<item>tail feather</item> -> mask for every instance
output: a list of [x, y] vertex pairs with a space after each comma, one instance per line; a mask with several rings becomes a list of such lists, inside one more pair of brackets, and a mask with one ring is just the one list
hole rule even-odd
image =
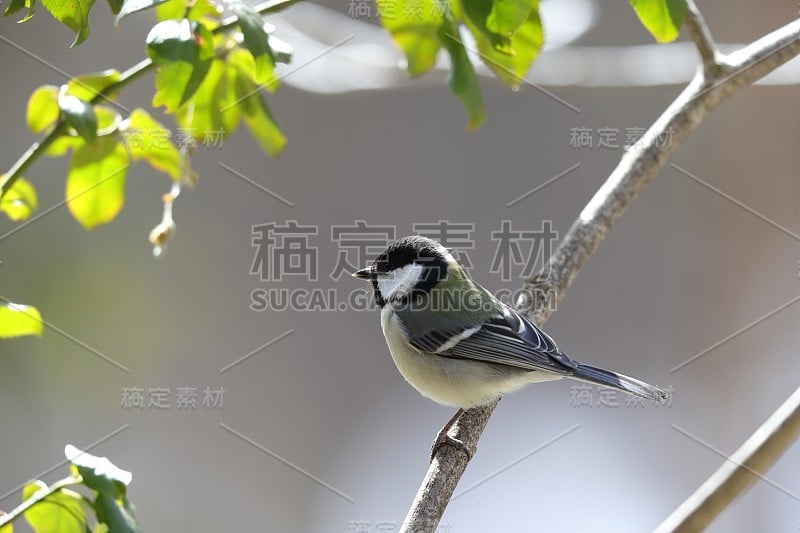
[[585, 364], [577, 363], [573, 369], [572, 378], [600, 385], [617, 389], [639, 397], [652, 400], [657, 403], [661, 403], [665, 401], [668, 393], [656, 387], [639, 380], [614, 372], [605, 370]]

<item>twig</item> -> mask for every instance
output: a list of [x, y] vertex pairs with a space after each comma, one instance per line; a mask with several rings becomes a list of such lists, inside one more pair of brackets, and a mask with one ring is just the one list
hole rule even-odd
[[56, 492], [64, 488], [82, 483], [82, 478], [79, 476], [70, 476], [60, 480], [45, 488], [40, 489], [29, 498], [24, 501], [10, 512], [6, 514], [0, 515], [0, 527], [12, 522], [32, 507]]
[[[52, 143], [67, 131], [67, 126], [63, 118], [59, 117], [51, 130], [39, 141], [33, 143], [13, 165], [0, 181], [0, 200], [15, 182], [46, 150]], [[110, 96], [156, 66], [150, 58], [146, 58], [122, 73], [116, 82], [106, 87], [95, 95], [90, 102], [94, 105]], [[254, 7], [259, 14], [264, 15], [280, 11], [303, 0], [270, 0]], [[238, 18], [232, 17], [225, 20], [218, 26], [212, 30], [213, 34], [224, 33], [238, 25]]]
[[[535, 295], [553, 294], [556, 304], [562, 300], [567, 290], [618, 219], [651, 181], [665, 163], [668, 157], [714, 108], [738, 89], [754, 82], [800, 53], [800, 21], [795, 21], [771, 33], [728, 57], [720, 56], [720, 62], [728, 66], [731, 72], [723, 71], [708, 78], [704, 70], [698, 72], [690, 83], [653, 124], [638, 143], [628, 149], [613, 172], [582, 211], [541, 273], [524, 283], [523, 293], [532, 306], [523, 309], [532, 320], [540, 324], [545, 323], [554, 309], [551, 300], [544, 301]], [[466, 455], [460, 449], [444, 444], [431, 463], [401, 529], [404, 533], [417, 533], [434, 531], [468, 462]], [[449, 434], [474, 449], [496, 404], [465, 411]]]
[[730, 503], [759, 479], [795, 441], [800, 435], [800, 388], [798, 388], [743, 445], [687, 499], [656, 529], [656, 533], [679, 532], [703, 531]]
[[706, 75], [715, 75], [724, 67], [719, 60], [720, 53], [715, 43], [708, 27], [700, 11], [693, 0], [687, 0], [687, 10], [685, 18], [686, 27], [690, 37], [698, 50], [702, 63]]

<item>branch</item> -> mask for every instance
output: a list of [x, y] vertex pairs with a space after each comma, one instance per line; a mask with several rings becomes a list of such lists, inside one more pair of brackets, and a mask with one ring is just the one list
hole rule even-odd
[[36, 492], [29, 498], [16, 507], [9, 513], [0, 515], [0, 528], [14, 521], [25, 512], [35, 505], [39, 503], [49, 496], [59, 491], [63, 488], [83, 483], [81, 476], [70, 476], [54, 483], [46, 488], [42, 488]]
[[[0, 180], [0, 200], [15, 182], [46, 150], [54, 141], [67, 132], [67, 126], [63, 117], [59, 117], [50, 131], [39, 141], [33, 143], [3, 176]], [[89, 102], [93, 105], [109, 98], [113, 94], [156, 66], [150, 58], [146, 58], [122, 73], [119, 80], [100, 91]], [[264, 15], [280, 11], [303, 0], [269, 0], [254, 7], [259, 14]], [[238, 17], [230, 17], [212, 30], [213, 35], [226, 32], [238, 25]]]
[[[541, 273], [523, 284], [523, 297], [516, 303], [535, 323], [544, 324], [555, 309], [549, 299], [536, 298], [542, 294], [554, 294], [556, 304], [561, 301], [574, 280], [616, 222], [661, 169], [670, 155], [706, 117], [713, 109], [738, 89], [754, 82], [800, 53], [800, 21], [795, 21], [773, 32], [733, 54], [718, 57], [727, 69], [716, 72], [699, 71], [690, 83], [653, 124], [638, 143], [628, 149], [609, 177], [582, 211]], [[434, 458], [401, 528], [402, 532], [413, 533], [434, 531], [468, 462], [466, 453], [449, 445], [442, 445]], [[450, 435], [474, 449], [496, 403], [466, 411], [450, 431]]]
[[726, 462], [714, 473], [656, 529], [657, 533], [676, 532], [688, 532], [704, 530], [729, 504], [758, 480], [763, 478], [762, 472], [766, 472], [800, 435], [800, 388], [798, 388], [736, 452], [727, 458]]
[[685, 18], [685, 22], [687, 30], [691, 39], [697, 48], [701, 58], [704, 71], [708, 75], [718, 74], [721, 69], [720, 54], [702, 14], [693, 0], [687, 0], [687, 10]]

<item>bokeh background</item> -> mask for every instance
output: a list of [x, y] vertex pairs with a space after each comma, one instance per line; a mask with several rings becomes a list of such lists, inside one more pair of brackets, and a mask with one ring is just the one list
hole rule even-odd
[[[280, 158], [268, 159], [244, 130], [236, 133], [219, 148], [199, 148], [193, 162], [201, 181], [179, 198], [174, 209], [179, 231], [163, 257], [154, 258], [146, 235], [161, 218], [161, 198], [169, 180], [139, 163], [128, 174], [126, 206], [114, 223], [86, 233], [63, 206], [0, 241], [0, 295], [39, 307], [48, 322], [75, 338], [76, 343], [48, 327], [42, 337], [0, 342], [0, 481], [0, 508], [8, 510], [19, 502], [18, 485], [61, 462], [65, 443], [86, 447], [120, 429], [91, 450], [134, 472], [130, 493], [144, 531], [390, 531], [399, 526], [427, 468], [430, 442], [453, 411], [420, 397], [398, 374], [384, 345], [377, 312], [252, 311], [251, 292], [259, 288], [323, 288], [344, 296], [359, 286], [348, 277], [329, 279], [339, 251], [329, 229], [359, 220], [397, 227], [398, 236], [411, 233], [413, 223], [444, 221], [474, 223], [473, 275], [491, 290], [520, 286], [489, 272], [496, 246], [489, 236], [506, 219], [519, 229], [537, 229], [545, 219], [562, 235], [620, 158], [621, 149], [587, 148], [570, 146], [572, 128], [646, 128], [681, 89], [678, 85], [624, 88], [558, 87], [556, 95], [580, 109], [577, 113], [529, 86], [513, 93], [488, 78], [483, 84], [489, 119], [476, 133], [465, 132], [466, 113], [436, 75], [398, 90], [323, 95], [297, 90], [289, 82], [269, 101], [290, 142]], [[766, 221], [668, 166], [616, 226], [545, 328], [576, 358], [674, 389], [672, 405], [662, 408], [599, 405], [596, 389], [590, 406], [576, 406], [572, 382], [535, 385], [502, 400], [443, 520], [440, 532], [590, 531], [635, 532], [651, 530], [724, 461], [717, 451], [730, 454], [799, 384], [800, 306], [791, 305], [678, 370], [671, 369], [794, 298], [800, 291], [800, 179], [800, 91], [792, 85], [747, 87], [716, 111], [674, 155], [672, 162], [774, 222]], [[144, 56], [144, 39], [153, 18], [133, 16], [115, 28], [105, 5], [93, 10], [91, 38], [75, 50], [66, 49], [73, 37], [42, 10], [29, 24], [0, 21], [2, 80], [1, 166], [8, 167], [34, 140], [24, 127], [27, 96], [38, 85], [65, 81], [45, 61], [73, 74], [131, 65]], [[718, 532], [797, 531], [800, 526], [800, 450], [795, 446], [710, 529]], [[319, 281], [291, 278], [268, 284], [252, 274], [251, 226], [290, 220], [318, 227]], [[708, 2], [701, 6], [718, 41], [747, 43], [796, 17], [796, 1]], [[582, 46], [651, 44], [626, 2], [596, 5], [592, 26], [575, 44]], [[26, 174], [39, 190], [41, 212], [63, 200], [66, 159], [39, 160]], [[182, 387], [225, 389], [222, 409], [177, 409], [173, 395]], [[123, 388], [170, 388], [170, 409], [125, 409], [121, 404]], [[146, 76], [124, 90], [121, 100], [126, 106], [149, 106], [153, 77]], [[222, 162], [295, 204], [285, 205], [221, 168]], [[513, 206], [505, 204], [579, 162], [580, 167]], [[221, 374], [220, 369], [289, 330], [294, 332]], [[106, 363], [81, 342], [123, 364], [128, 372]], [[41, 477], [49, 482], [66, 475], [63, 466]], [[346, 15], [346, 0], [326, 4]], [[40, 62], [9, 44], [9, 40], [40, 58]], [[0, 235], [16, 227], [0, 220]]]

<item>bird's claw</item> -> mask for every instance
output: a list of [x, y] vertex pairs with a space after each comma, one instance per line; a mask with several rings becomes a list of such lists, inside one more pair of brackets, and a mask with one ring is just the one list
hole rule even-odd
[[449, 435], [448, 431], [450, 427], [445, 427], [437, 436], [432, 446], [430, 460], [432, 462], [441, 447], [448, 444], [463, 451], [466, 455], [469, 462], [472, 458], [473, 452], [464, 442]]

